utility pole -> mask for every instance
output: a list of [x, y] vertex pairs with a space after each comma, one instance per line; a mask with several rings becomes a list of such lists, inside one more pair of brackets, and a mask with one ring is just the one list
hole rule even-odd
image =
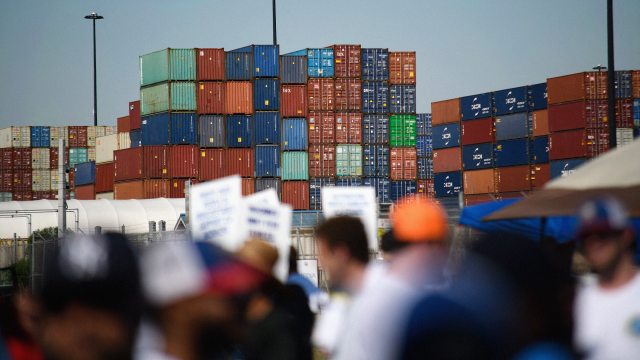
[[276, 22], [276, 0], [272, 0], [272, 4], [273, 20], [273, 44], [274, 46], [277, 45], [277, 41]]
[[99, 15], [95, 12], [92, 12], [91, 14], [84, 17], [86, 19], [92, 20], [93, 24], [93, 66], [94, 88], [94, 107], [93, 111], [94, 115], [94, 126], [98, 126], [97, 117], [97, 77], [96, 54], [96, 21], [105, 18]]
[[608, 66], [608, 115], [609, 145], [609, 149], [614, 149], [617, 145], [616, 126], [616, 113], [615, 105], [616, 101], [615, 86], [615, 75], [614, 52], [614, 38], [613, 15], [613, 0], [607, 0], [607, 30]]

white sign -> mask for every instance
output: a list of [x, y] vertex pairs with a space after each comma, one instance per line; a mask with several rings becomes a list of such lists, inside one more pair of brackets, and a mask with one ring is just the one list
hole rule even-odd
[[280, 204], [279, 199], [276, 190], [272, 188], [269, 188], [251, 195], [244, 197], [243, 201], [246, 203], [257, 204]]
[[318, 264], [317, 260], [297, 260], [297, 265], [298, 273], [303, 276], [309, 280], [317, 287], [319, 287]]
[[375, 193], [373, 187], [322, 187], [321, 194], [323, 212], [326, 218], [342, 215], [347, 215], [360, 218], [363, 223], [368, 238], [369, 250], [378, 251], [377, 230], [377, 206]]

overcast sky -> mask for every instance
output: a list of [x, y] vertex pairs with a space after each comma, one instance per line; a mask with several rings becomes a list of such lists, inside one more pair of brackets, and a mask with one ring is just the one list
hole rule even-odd
[[[309, 47], [322, 47], [336, 43], [360, 43], [365, 47], [386, 47], [392, 50], [413, 50], [417, 52], [418, 112], [428, 112], [433, 101], [540, 82], [549, 77], [586, 70], [600, 63], [606, 64], [606, 0], [390, 0], [278, 0], [278, 38], [282, 53]], [[117, 116], [126, 115], [128, 102], [139, 98], [138, 55], [169, 47], [222, 47], [232, 49], [251, 44], [271, 43], [271, 0], [102, 0], [20, 0], [4, 2], [0, 16], [0, 127], [12, 125], [88, 125], [92, 123], [93, 96], [91, 23], [82, 17], [95, 10], [106, 18], [97, 24], [98, 58], [98, 113], [100, 124], [113, 125]], [[640, 68], [640, 0], [615, 0], [614, 4], [616, 55], [616, 69]]]

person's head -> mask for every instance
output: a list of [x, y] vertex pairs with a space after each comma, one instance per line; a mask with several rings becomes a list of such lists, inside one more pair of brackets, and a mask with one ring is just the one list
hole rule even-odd
[[349, 274], [350, 269], [354, 267], [361, 269], [365, 267], [368, 262], [369, 258], [368, 246], [366, 233], [363, 225], [359, 218], [348, 216], [339, 216], [328, 219], [317, 227], [315, 232], [315, 236], [318, 246], [318, 260], [321, 266], [327, 273], [331, 282], [335, 285], [342, 286], [345, 279]]
[[252, 238], [245, 242], [236, 253], [239, 259], [252, 266], [262, 271], [267, 274], [272, 275], [275, 266], [279, 257], [277, 249], [271, 244], [263, 240], [255, 238]]
[[297, 267], [298, 254], [296, 249], [294, 246], [290, 246], [289, 257], [289, 274], [293, 274], [298, 273], [298, 265]]
[[407, 244], [431, 244], [440, 245], [445, 244], [448, 236], [448, 229], [447, 216], [443, 208], [438, 204], [431, 200], [422, 197], [414, 196], [404, 198], [395, 205], [390, 215], [393, 231], [393, 236], [396, 242]]
[[103, 235], [87, 236], [73, 236], [61, 239], [59, 247], [45, 271], [42, 290], [38, 297], [41, 305], [41, 312], [38, 338], [48, 358], [55, 359], [126, 359], [131, 357], [136, 332], [142, 309], [140, 282], [137, 260], [125, 237], [118, 234], [112, 233]]
[[633, 250], [635, 246], [633, 230], [625, 209], [615, 198], [602, 198], [588, 201], [581, 206], [578, 213], [578, 223], [577, 239], [582, 253], [594, 272], [603, 275], [610, 275], [624, 261], [633, 261]]

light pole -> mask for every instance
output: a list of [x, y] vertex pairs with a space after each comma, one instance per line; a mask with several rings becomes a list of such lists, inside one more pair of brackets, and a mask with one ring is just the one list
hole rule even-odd
[[609, 143], [609, 149], [613, 149], [617, 146], [616, 131], [616, 113], [615, 104], [616, 100], [615, 95], [615, 75], [614, 52], [614, 35], [613, 12], [613, 0], [607, 0], [607, 41], [608, 63], [608, 82], [607, 86], [608, 90], [608, 121]]
[[272, 3], [273, 21], [273, 44], [274, 46], [277, 45], [276, 23], [276, 0], [273, 0]]
[[96, 33], [95, 28], [96, 20], [104, 19], [104, 17], [99, 15], [95, 12], [93, 12], [83, 18], [92, 20], [93, 26], [93, 64], [94, 86], [94, 107], [93, 111], [94, 115], [94, 126], [97, 126], [97, 77], [96, 72], [97, 74], [96, 65]]

